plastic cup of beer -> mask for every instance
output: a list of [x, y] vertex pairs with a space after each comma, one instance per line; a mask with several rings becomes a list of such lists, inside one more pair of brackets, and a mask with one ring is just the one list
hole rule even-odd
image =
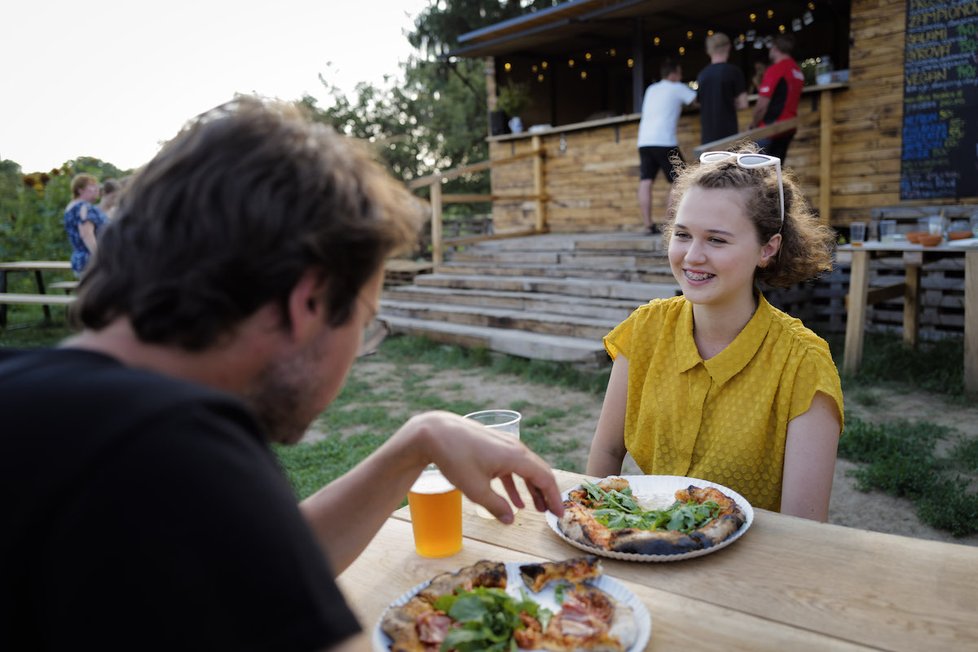
[[853, 246], [861, 246], [865, 242], [866, 234], [866, 223], [864, 222], [859, 221], [850, 223], [850, 241]]
[[408, 493], [408, 499], [416, 550], [419, 555], [433, 558], [452, 556], [462, 549], [462, 525], [461, 492], [450, 483], [433, 463], [423, 471]]
[[[523, 416], [517, 411], [505, 409], [490, 409], [467, 414], [465, 417], [476, 421], [487, 427], [520, 439], [520, 424]], [[507, 496], [506, 491], [500, 479], [492, 479], [491, 486], [495, 492], [505, 497]], [[476, 505], [476, 513], [481, 517], [490, 519], [495, 517], [481, 505]], [[514, 515], [519, 511], [516, 507], [512, 506]]]

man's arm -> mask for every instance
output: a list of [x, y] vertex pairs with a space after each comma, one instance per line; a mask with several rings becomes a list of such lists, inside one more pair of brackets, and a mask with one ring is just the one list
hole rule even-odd
[[788, 427], [783, 469], [781, 513], [821, 521], [827, 520], [840, 431], [840, 418], [836, 404], [828, 395], [818, 392], [813, 399], [809, 410], [789, 422]]
[[741, 93], [735, 98], [734, 102], [736, 110], [742, 110], [748, 108], [748, 96], [746, 91]]
[[356, 467], [302, 502], [300, 508], [337, 573], [341, 572], [359, 555], [393, 511], [398, 507], [425, 466], [434, 462], [449, 481], [475, 502], [484, 506], [504, 523], [512, 523], [513, 513], [507, 501], [491, 490], [489, 483], [492, 478], [500, 478], [513, 504], [520, 508], [525, 506], [516, 489], [513, 474], [522, 477], [537, 509], [562, 514], [562, 501], [552, 472], [547, 464], [517, 439], [487, 428], [471, 420], [446, 412], [429, 412], [412, 418], [384, 444]]
[[752, 120], [748, 128], [751, 129], [757, 127], [762, 120], [766, 112], [770, 102], [770, 98], [762, 96], [758, 96], [754, 110]]

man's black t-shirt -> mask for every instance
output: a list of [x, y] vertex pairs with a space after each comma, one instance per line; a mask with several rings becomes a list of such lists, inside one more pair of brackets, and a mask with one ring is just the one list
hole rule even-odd
[[360, 629], [333, 580], [328, 564], [298, 509], [294, 495], [249, 411], [237, 400], [219, 392], [125, 366], [102, 354], [68, 349], [15, 353], [0, 351], [0, 494], [5, 505], [0, 551], [0, 649], [205, 650], [315, 650], [342, 641]]
[[737, 113], [734, 102], [736, 97], [745, 92], [745, 83], [743, 74], [740, 69], [730, 63], [712, 63], [702, 70], [697, 80], [698, 86], [698, 101], [701, 106], [701, 143], [706, 143], [733, 135], [738, 133]]

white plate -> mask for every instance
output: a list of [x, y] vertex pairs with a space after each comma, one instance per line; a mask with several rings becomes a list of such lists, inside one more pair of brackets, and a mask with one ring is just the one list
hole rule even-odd
[[[753, 508], [745, 498], [738, 493], [720, 484], [690, 477], [657, 475], [630, 475], [621, 477], [629, 481], [634, 496], [640, 500], [655, 500], [663, 507], [673, 504], [675, 491], [693, 485], [704, 487], [714, 487], [735, 500], [745, 514], [745, 523], [732, 535], [724, 541], [711, 547], [684, 553], [668, 554], [644, 554], [609, 551], [589, 546], [570, 539], [560, 530], [557, 517], [550, 512], [546, 512], [546, 519], [552, 530], [565, 541], [576, 547], [593, 554], [621, 560], [650, 562], [674, 561], [698, 557], [715, 552], [731, 544], [743, 535], [749, 528], [753, 521], [754, 515]], [[562, 493], [563, 500], [567, 499], [569, 492], [582, 486], [578, 485]]]
[[[602, 575], [596, 580], [587, 582], [604, 591], [622, 603], [632, 608], [635, 617], [638, 634], [635, 643], [627, 652], [639, 652], [645, 649], [651, 635], [651, 617], [647, 608], [639, 598], [620, 582], [606, 575]], [[519, 566], [532, 562], [506, 562], [507, 584], [506, 592], [516, 598], [521, 598], [520, 589], [525, 587], [519, 572]], [[554, 589], [552, 584], [538, 593], [526, 590], [533, 600], [557, 614], [560, 608], [554, 597]], [[392, 641], [381, 629], [382, 616], [373, 629], [372, 646], [375, 652], [389, 652]], [[416, 594], [429, 584], [430, 579], [413, 587], [391, 603], [390, 608], [402, 606]]]

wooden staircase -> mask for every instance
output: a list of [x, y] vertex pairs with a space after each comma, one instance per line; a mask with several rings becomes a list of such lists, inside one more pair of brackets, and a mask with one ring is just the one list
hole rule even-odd
[[678, 291], [659, 237], [619, 232], [579, 234], [548, 234], [480, 242], [447, 256], [435, 273], [417, 275], [412, 284], [385, 288], [380, 315], [393, 332], [424, 336], [437, 341], [483, 348], [534, 359], [583, 362], [606, 360], [601, 338], [638, 306], [652, 299], [675, 296]]

